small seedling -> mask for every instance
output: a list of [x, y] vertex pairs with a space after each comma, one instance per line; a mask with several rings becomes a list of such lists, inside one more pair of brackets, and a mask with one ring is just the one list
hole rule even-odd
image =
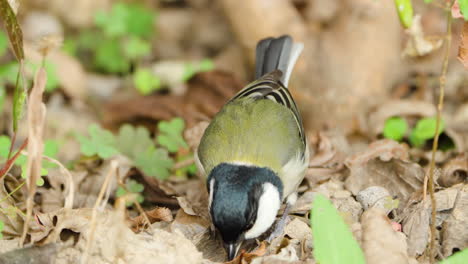
[[405, 119], [400, 117], [394, 117], [387, 119], [385, 122], [383, 133], [384, 137], [387, 138], [392, 139], [396, 141], [401, 141], [403, 138], [408, 128], [408, 125]]
[[[412, 145], [416, 147], [420, 147], [424, 145], [426, 141], [432, 139], [436, 134], [436, 118], [432, 117], [428, 118], [424, 118], [418, 121], [415, 127], [411, 133], [409, 139]], [[443, 121], [444, 120], [441, 120], [439, 129], [438, 134], [440, 134], [444, 131], [445, 125]]]
[[189, 148], [182, 135], [185, 125], [183, 119], [179, 118], [175, 118], [169, 122], [163, 121], [159, 122], [158, 127], [160, 133], [157, 138], [157, 142], [161, 145], [167, 148], [170, 152], [175, 153], [181, 148]]
[[95, 124], [93, 124], [88, 127], [89, 138], [81, 135], [77, 135], [77, 138], [80, 143], [80, 149], [82, 153], [87, 156], [92, 156], [96, 155], [103, 159], [109, 158], [119, 153], [116, 147], [116, 142], [113, 134], [109, 131], [103, 129]]
[[[53, 140], [45, 140], [44, 145], [43, 156], [51, 157], [52, 158], [56, 158], [57, 154], [59, 150], [59, 145], [57, 141]], [[6, 159], [8, 156], [9, 150], [11, 143], [11, 141], [9, 137], [2, 135], [0, 138], [0, 157]], [[27, 156], [22, 154], [15, 160], [15, 164], [21, 167], [21, 178], [27, 178], [26, 172], [27, 166]], [[49, 161], [43, 159], [41, 169], [41, 175], [48, 175], [48, 169], [55, 168], [58, 166], [56, 164]], [[45, 183], [42, 177], [37, 180], [36, 185], [41, 186]]]
[[[116, 195], [117, 197], [121, 197], [125, 195], [129, 192], [135, 194], [136, 194], [136, 200], [138, 203], [142, 203], [144, 201], [144, 197], [140, 194], [144, 191], [144, 186], [136, 181], [131, 179], [126, 181], [125, 188], [119, 186], [117, 190], [116, 191]], [[133, 204], [133, 201], [127, 201], [125, 205], [130, 206]]]

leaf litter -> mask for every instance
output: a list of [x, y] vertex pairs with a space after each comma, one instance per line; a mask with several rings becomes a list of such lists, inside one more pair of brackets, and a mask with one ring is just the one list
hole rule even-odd
[[[209, 220], [206, 186], [194, 174], [178, 176], [173, 168], [180, 163], [178, 155], [194, 153], [209, 120], [230, 97], [243, 86], [232, 73], [216, 71], [195, 74], [186, 84], [175, 79], [166, 92], [155, 91], [144, 97], [128, 90], [125, 76], [85, 72], [82, 62], [61, 50], [48, 55], [61, 69], [58, 80], [60, 91], [43, 96], [49, 116], [46, 120], [44, 134], [53, 138], [70, 138], [70, 131], [80, 135], [73, 145], [62, 146], [58, 155], [70, 171], [71, 181], [63, 170], [53, 167], [42, 177], [45, 182], [37, 191], [26, 242], [30, 247], [15, 251], [23, 228], [26, 192], [22, 189], [12, 192], [23, 183], [16, 177], [20, 168], [13, 166], [7, 175], [0, 179], [0, 221], [4, 223], [2, 235], [7, 239], [0, 240], [0, 260], [13, 260], [13, 254], [30, 258], [55, 257], [56, 263], [79, 263], [85, 253], [90, 263], [147, 263], [157, 259], [158, 263], [223, 263], [226, 259], [224, 249]], [[319, 246], [313, 240], [318, 230], [311, 229], [309, 219], [314, 217], [315, 203], [324, 203], [323, 196], [330, 200], [329, 208], [337, 208], [336, 218], [345, 220], [339, 228], [350, 231], [348, 237], [361, 247], [367, 263], [426, 263], [423, 256], [429, 243], [430, 199], [423, 197], [424, 177], [427, 173], [428, 150], [409, 147], [404, 137], [398, 142], [382, 138], [387, 118], [398, 116], [412, 124], [420, 118], [433, 117], [436, 109], [428, 98], [421, 100], [420, 95], [384, 101], [360, 116], [355, 131], [344, 133], [313, 125], [308, 127], [308, 137], [312, 154], [306, 178], [299, 188], [299, 196], [283, 233], [270, 244], [254, 241], [244, 247], [245, 251], [230, 263], [316, 263], [314, 256]], [[466, 247], [467, 205], [466, 200], [467, 148], [465, 99], [461, 93], [453, 108], [444, 113], [447, 136], [453, 140], [456, 149], [437, 153], [437, 183], [435, 196], [437, 203], [437, 239], [439, 259]], [[406, 54], [419, 60], [429, 58], [442, 44], [426, 36], [427, 21], [416, 17], [408, 34]], [[171, 43], [172, 50], [184, 50], [189, 45], [193, 54], [225, 54], [210, 45]], [[61, 18], [72, 25], [92, 23], [89, 17], [74, 18], [64, 12], [63, 3], [54, 0], [49, 3]], [[431, 72], [419, 73], [420, 69], [412, 67], [423, 79], [416, 89], [431, 90]], [[249, 49], [250, 43], [234, 43], [232, 35], [225, 30], [222, 35], [232, 44], [228, 48]], [[291, 90], [300, 105], [312, 102], [308, 92]], [[166, 60], [158, 57], [159, 63], [149, 65], [145, 58], [145, 70], [163, 66]], [[370, 22], [371, 16], [359, 6], [352, 7]], [[304, 110], [304, 122], [313, 124], [313, 115]], [[33, 57], [30, 43], [25, 43], [26, 57]], [[87, 6], [109, 6], [103, 1], [97, 0]], [[70, 186], [74, 186], [74, 197], [69, 205]], [[119, 186], [128, 186], [130, 192], [119, 192]], [[231, 61], [223, 61], [224, 69], [230, 70]], [[328, 23], [334, 23], [336, 14], [329, 14]], [[144, 199], [139, 208], [136, 204], [138, 194]], [[297, 8], [310, 14], [312, 6]], [[463, 48], [460, 44], [460, 60], [465, 61]], [[202, 1], [187, 1], [194, 5], [203, 5]], [[98, 123], [102, 116], [103, 127], [88, 124]], [[18, 131], [19, 138], [24, 139], [26, 132]], [[91, 82], [97, 75], [101, 79], [97, 84]], [[297, 72], [306, 67], [300, 61]], [[405, 75], [399, 72], [398, 82]], [[133, 207], [124, 205], [133, 200]], [[7, 132], [2, 121], [0, 129]], [[85, 8], [77, 2], [74, 7]], [[408, 94], [413, 89], [406, 85]], [[309, 24], [315, 30], [319, 25]], [[306, 24], [296, 23], [300, 28]]]

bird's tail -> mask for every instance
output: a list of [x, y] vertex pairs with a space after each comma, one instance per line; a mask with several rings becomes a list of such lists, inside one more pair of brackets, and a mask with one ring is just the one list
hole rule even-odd
[[262, 76], [275, 70], [280, 70], [282, 73], [281, 82], [287, 87], [292, 70], [303, 48], [303, 43], [293, 43], [292, 37], [286, 35], [276, 38], [267, 38], [262, 40], [257, 44], [256, 51], [256, 80]]

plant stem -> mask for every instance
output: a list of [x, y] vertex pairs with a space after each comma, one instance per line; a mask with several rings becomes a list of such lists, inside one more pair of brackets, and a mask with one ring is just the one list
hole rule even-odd
[[440, 81], [436, 120], [436, 126], [432, 149], [430, 165], [429, 178], [428, 186], [431, 202], [431, 224], [430, 222], [431, 237], [429, 249], [429, 257], [430, 263], [435, 263], [435, 253], [434, 255], [435, 248], [436, 226], [436, 203], [434, 191], [434, 182], [435, 160], [435, 155], [437, 150], [439, 137], [439, 133], [441, 120], [441, 115], [443, 107], [445, 84], [446, 86], [446, 76], [448, 68], [448, 62], [450, 55], [452, 32], [451, 28], [452, 22], [452, 17], [450, 8], [455, 1], [447, 2], [448, 6], [447, 15], [445, 53], [443, 64], [442, 71], [439, 81]]
[[0, 203], [4, 201], [10, 197], [23, 186], [26, 182], [27, 181], [24, 181], [20, 184], [13, 190], [4, 197], [1, 200], [0, 198]]

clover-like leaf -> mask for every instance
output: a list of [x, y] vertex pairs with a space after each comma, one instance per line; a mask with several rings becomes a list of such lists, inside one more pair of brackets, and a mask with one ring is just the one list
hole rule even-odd
[[126, 23], [127, 23], [127, 32], [135, 36], [150, 38], [153, 34], [154, 22], [156, 14], [149, 9], [141, 5], [135, 4], [127, 4], [128, 15]]
[[159, 122], [158, 126], [160, 133], [157, 137], [157, 142], [161, 145], [165, 147], [171, 152], [177, 152], [179, 148], [188, 148], [188, 146], [182, 135], [185, 125], [184, 120], [180, 118], [175, 118], [168, 122], [164, 121]]
[[[138, 203], [142, 203], [144, 201], [144, 197], [140, 194], [144, 189], [143, 185], [134, 180], [131, 179], [126, 182], [126, 189], [120, 186], [118, 188], [116, 191], [116, 195], [117, 197], [121, 197], [127, 194], [127, 190], [131, 193], [133, 193], [137, 195], [136, 200]], [[128, 206], [132, 205], [134, 203], [131, 201], [129, 201], [125, 204]]]
[[156, 149], [155, 147], [151, 145], [145, 151], [138, 154], [135, 161], [135, 165], [139, 168], [148, 176], [154, 177], [160, 179], [165, 179], [170, 176], [170, 170], [174, 164], [173, 160], [169, 157], [168, 153], [165, 149], [159, 148]]
[[139, 153], [146, 151], [149, 146], [154, 145], [153, 141], [150, 136], [150, 132], [144, 127], [140, 126], [136, 128], [128, 124], [124, 124], [124, 125], [120, 127], [119, 132], [117, 139], [118, 144], [116, 146], [119, 151], [123, 154], [130, 158], [130, 159], [135, 160]]
[[124, 55], [121, 46], [120, 42], [114, 39], [105, 39], [97, 43], [99, 43], [97, 47], [95, 52], [94, 63], [98, 68], [111, 73], [116, 73], [127, 72], [130, 67], [130, 63]]
[[151, 46], [150, 42], [138, 37], [129, 37], [124, 43], [123, 49], [125, 54], [127, 58], [134, 60], [136, 59], [141, 58], [151, 53]]
[[97, 155], [101, 158], [105, 159], [110, 157], [119, 153], [115, 146], [116, 146], [115, 138], [113, 134], [108, 131], [103, 129], [96, 124], [92, 124], [88, 129], [89, 134], [89, 138], [81, 135], [77, 135], [77, 138], [80, 143], [80, 147], [81, 153], [86, 156], [90, 156]]
[[102, 29], [105, 34], [110, 37], [120, 36], [124, 36], [127, 32], [128, 9], [125, 3], [115, 3], [111, 8], [110, 12], [102, 11], [97, 12], [95, 16], [95, 24]]
[[400, 141], [404, 136], [408, 128], [408, 125], [405, 119], [400, 117], [394, 117], [387, 119], [385, 122], [383, 133], [384, 137], [390, 139], [397, 140], [395, 141]]

